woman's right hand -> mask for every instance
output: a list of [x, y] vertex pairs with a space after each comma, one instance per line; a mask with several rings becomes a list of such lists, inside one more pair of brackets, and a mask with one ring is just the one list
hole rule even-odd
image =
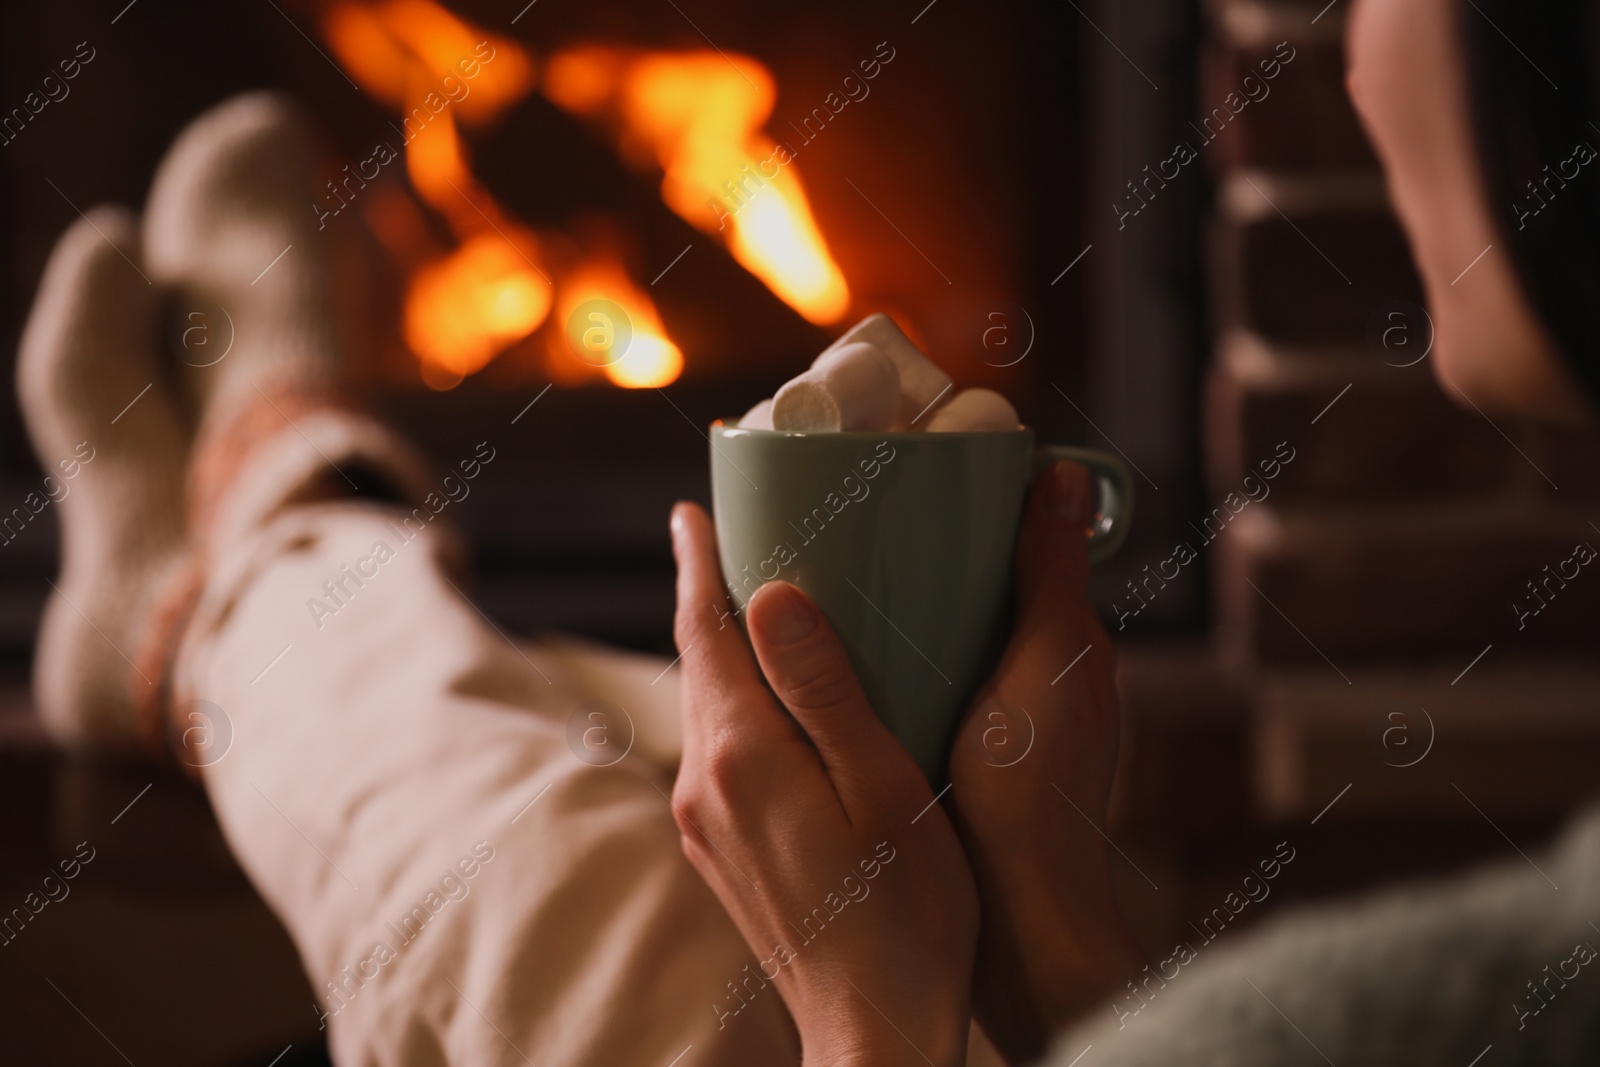
[[970, 705], [950, 757], [950, 808], [978, 885], [982, 910], [973, 1006], [980, 1024], [1009, 1062], [1031, 1062], [1044, 1052], [1055, 1032], [1138, 973], [1143, 963], [1111, 896], [1104, 825], [1119, 736], [1113, 648], [1086, 598], [1086, 534], [1093, 508], [1091, 475], [1078, 464], [1061, 461], [1038, 478], [1030, 494], [1015, 556], [1016, 612], [1015, 628], [997, 671]]

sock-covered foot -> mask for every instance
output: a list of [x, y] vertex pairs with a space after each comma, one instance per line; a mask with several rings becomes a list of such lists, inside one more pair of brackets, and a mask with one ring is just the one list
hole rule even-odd
[[213, 351], [181, 368], [184, 390], [206, 414], [256, 402], [256, 390], [270, 393], [286, 380], [304, 392], [334, 388], [342, 374], [335, 317], [329, 231], [319, 231], [312, 208], [318, 152], [310, 122], [288, 98], [264, 91], [234, 97], [200, 116], [179, 135], [158, 168], [145, 213], [144, 240], [152, 277], [231, 329], [226, 356], [207, 366]]
[[340, 485], [352, 495], [382, 495], [418, 501], [428, 492], [425, 464], [394, 434], [359, 410], [340, 390], [345, 378], [337, 325], [332, 230], [319, 230], [315, 213], [317, 140], [309, 121], [296, 105], [274, 93], [255, 92], [230, 99], [199, 117], [179, 136], [158, 170], [145, 216], [145, 240], [153, 278], [176, 289], [183, 303], [218, 307], [233, 330], [227, 355], [209, 365], [176, 366], [200, 414], [189, 488], [193, 536], [203, 551], [235, 540], [285, 506]]
[[56, 739], [75, 746], [128, 749], [157, 728], [136, 713], [138, 705], [155, 706], [161, 684], [161, 663], [145, 655], [152, 624], [184, 558], [184, 474], [190, 438], [158, 344], [160, 296], [144, 275], [136, 220], [124, 210], [100, 208], [73, 225], [59, 241], [48, 264], [18, 351], [18, 393], [27, 429], [47, 477], [43, 492], [56, 500], [63, 534], [62, 566], [42, 622], [35, 662], [34, 692], [42, 718]]

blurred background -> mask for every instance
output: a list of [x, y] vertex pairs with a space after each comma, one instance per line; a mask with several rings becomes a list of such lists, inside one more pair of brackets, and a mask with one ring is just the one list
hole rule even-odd
[[[16, 412], [9, 363], [50, 246], [81, 209], [109, 201], [138, 208], [166, 145], [199, 112], [242, 89], [281, 87], [319, 118], [327, 135], [327, 185], [309, 205], [339, 246], [360, 391], [444, 464], [488, 437], [498, 456], [457, 512], [478, 552], [481, 603], [507, 630], [563, 629], [658, 653], [670, 650], [672, 575], [664, 519], [675, 498], [707, 499], [705, 425], [769, 394], [861, 315], [888, 310], [958, 382], [1003, 390], [1042, 437], [1120, 452], [1136, 470], [1140, 510], [1132, 539], [1091, 590], [1120, 649], [1126, 728], [1112, 833], [1127, 855], [1122, 897], [1147, 948], [1165, 948], [1286, 839], [1298, 856], [1267, 902], [1240, 916], [1241, 927], [1280, 906], [1532, 849], [1593, 789], [1600, 751], [1592, 593], [1577, 582], [1522, 632], [1511, 605], [1600, 518], [1600, 449], [1592, 438], [1493, 422], [1442, 397], [1426, 361], [1432, 328], [1381, 178], [1343, 91], [1344, 0], [1086, 0], [1057, 7], [1012, 0], [762, 6], [711, 0], [563, 4], [553, 0], [254, 0], [233, 4], [65, 0], [0, 9], [0, 330], [5, 335], [0, 501], [20, 501], [40, 477]], [[229, 858], [198, 788], [174, 774], [71, 759], [49, 748], [30, 715], [26, 664], [58, 555], [55, 513], [0, 531], [0, 911], [8, 911], [80, 840], [99, 850], [72, 896], [0, 952], [0, 1048], [22, 1063], [319, 1063], [317, 1012], [288, 939]], [[599, 369], [576, 357], [564, 331], [574, 308], [596, 298], [624, 307], [638, 339], [623, 362]], [[65, 96], [34, 110], [42, 77], [73, 54], [92, 54]]]

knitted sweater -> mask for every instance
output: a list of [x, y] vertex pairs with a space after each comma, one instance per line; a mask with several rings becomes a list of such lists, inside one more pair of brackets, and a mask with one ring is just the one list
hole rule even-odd
[[1151, 981], [1149, 998], [1092, 1013], [1059, 1039], [1051, 1067], [1145, 1067], [1178, 1063], [1190, 1067], [1284, 1067], [1288, 1065], [1443, 1067], [1600, 1064], [1600, 812], [1597, 808], [1575, 822], [1549, 853], [1522, 857], [1446, 882], [1385, 891], [1359, 901], [1306, 908], [1286, 913], [1234, 941], [1203, 950], [1163, 986]]

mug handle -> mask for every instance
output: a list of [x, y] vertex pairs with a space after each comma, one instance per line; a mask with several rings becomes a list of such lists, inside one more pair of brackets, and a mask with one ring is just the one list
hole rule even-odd
[[1133, 512], [1134, 490], [1131, 475], [1125, 464], [1114, 456], [1094, 450], [1065, 446], [1043, 444], [1035, 447], [1030, 476], [1035, 477], [1051, 464], [1063, 460], [1069, 460], [1087, 467], [1096, 481], [1098, 506], [1088, 537], [1088, 558], [1091, 565], [1104, 562], [1117, 552], [1127, 537]]

